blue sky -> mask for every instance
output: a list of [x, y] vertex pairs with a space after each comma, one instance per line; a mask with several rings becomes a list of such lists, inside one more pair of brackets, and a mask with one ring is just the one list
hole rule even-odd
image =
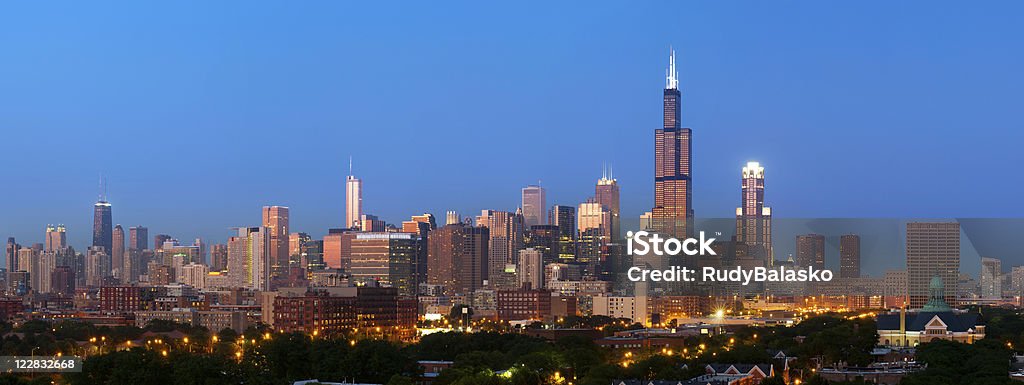
[[0, 191], [0, 233], [26, 243], [41, 242], [45, 223], [66, 223], [74, 247], [86, 246], [100, 173], [107, 177], [116, 224], [149, 226], [151, 234], [168, 233], [184, 240], [199, 236], [221, 243], [231, 226], [258, 224], [262, 204], [290, 205], [293, 229], [319, 235], [343, 222], [343, 180], [350, 154], [365, 185], [365, 209], [395, 223], [420, 212], [474, 214], [485, 208], [514, 210], [521, 186], [539, 181], [548, 188], [548, 204], [576, 204], [591, 195], [603, 163], [612, 163], [621, 186], [624, 216], [633, 218], [652, 206], [653, 132], [661, 122], [661, 95], [669, 47], [677, 49], [683, 96], [682, 122], [694, 130], [695, 203], [697, 216], [729, 217], [739, 201], [739, 170], [747, 160], [759, 160], [767, 169], [767, 201], [781, 217], [1021, 217], [1022, 105], [1024, 82], [1020, 1], [999, 1], [970, 4], [938, 1], [868, 2], [457, 2], [183, 2], [156, 4], [121, 2], [6, 3], [0, 6], [0, 120], [5, 183]]

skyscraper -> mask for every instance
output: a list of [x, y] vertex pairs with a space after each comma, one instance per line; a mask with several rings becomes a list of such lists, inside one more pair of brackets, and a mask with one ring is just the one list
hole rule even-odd
[[367, 233], [357, 233], [351, 244], [351, 260], [349, 272], [351, 281], [361, 284], [373, 282], [398, 288], [400, 295], [415, 295], [417, 283], [415, 278], [414, 263], [418, 248], [419, 238], [416, 234], [404, 233], [374, 232]]
[[458, 223], [444, 226], [432, 231], [428, 245], [427, 278], [427, 284], [441, 286], [443, 291], [446, 295], [459, 294], [468, 294], [483, 287], [483, 282], [487, 273], [489, 230], [485, 227], [473, 227]]
[[221, 271], [227, 269], [228, 262], [228, 249], [226, 244], [215, 244], [211, 246], [210, 257], [210, 271]]
[[522, 189], [522, 206], [525, 227], [529, 228], [535, 225], [546, 225], [548, 221], [546, 217], [546, 194], [544, 188], [537, 185], [530, 185]]
[[343, 227], [348, 228], [353, 227], [357, 227], [357, 223], [361, 220], [363, 212], [362, 203], [362, 181], [354, 176], [352, 172], [351, 157], [350, 159], [350, 172], [346, 180], [346, 221]]
[[589, 277], [597, 277], [601, 275], [609, 259], [608, 249], [607, 245], [612, 242], [611, 238], [612, 214], [605, 205], [597, 202], [593, 199], [589, 199], [588, 201], [580, 204], [578, 209], [577, 223], [579, 235], [577, 245], [577, 261], [585, 265], [586, 269], [585, 274]]
[[571, 206], [556, 205], [551, 208], [550, 219], [552, 224], [558, 226], [559, 232], [559, 239], [558, 260], [564, 262], [571, 262], [575, 261], [577, 257], [576, 250], [576, 241], [578, 237], [576, 222], [576, 208]]
[[91, 247], [85, 257], [84, 266], [85, 286], [96, 287], [101, 286], [104, 278], [110, 276], [111, 265], [109, 251], [100, 247]]
[[861, 274], [861, 261], [860, 236], [855, 234], [849, 234], [840, 236], [840, 278], [859, 278]]
[[270, 260], [273, 265], [287, 267], [289, 263], [289, 208], [282, 206], [264, 206], [262, 209], [262, 225], [269, 230], [268, 234], [270, 245]]
[[513, 283], [501, 280], [502, 273], [507, 265], [514, 264], [517, 251], [522, 248], [522, 226], [514, 221], [515, 217], [512, 213], [494, 210], [482, 210], [481, 214], [476, 219], [476, 226], [487, 227], [489, 236], [488, 243], [488, 267], [487, 278], [492, 286], [515, 288]]
[[748, 162], [741, 172], [741, 206], [736, 209], [736, 239], [738, 247], [742, 246], [746, 248], [746, 255], [750, 258], [757, 260], [762, 260], [769, 264], [773, 263], [773, 252], [771, 226], [771, 208], [764, 205], [764, 168], [757, 162]]
[[268, 290], [270, 277], [270, 265], [269, 261], [270, 247], [268, 229], [264, 227], [245, 227], [236, 229], [238, 234], [228, 239], [228, 258], [227, 265], [228, 275], [233, 287], [240, 287], [263, 291]]
[[52, 273], [57, 266], [57, 251], [44, 251], [37, 253], [37, 262], [35, 263], [34, 270], [30, 275], [33, 287], [37, 292], [44, 293], [50, 293], [52, 290]]
[[15, 272], [19, 270], [17, 254], [20, 247], [16, 242], [15, 237], [9, 237], [7, 241], [6, 248], [5, 259], [8, 273]]
[[125, 234], [122, 226], [118, 224], [113, 228], [112, 237], [111, 259], [112, 271], [114, 277], [124, 279], [128, 276], [128, 272], [125, 269]]
[[557, 262], [559, 246], [559, 229], [556, 225], [533, 225], [526, 232], [524, 238], [524, 247], [532, 247], [542, 251], [544, 257], [543, 262], [545, 264]]
[[60, 224], [56, 226], [50, 225], [46, 225], [45, 251], [54, 251], [62, 249], [67, 246], [66, 233], [66, 229], [64, 225]]
[[796, 262], [799, 267], [813, 267], [817, 269], [824, 269], [825, 265], [825, 239], [824, 235], [816, 234], [807, 234], [796, 236]]
[[691, 129], [680, 127], [680, 104], [681, 94], [678, 88], [678, 75], [676, 71], [674, 50], [672, 51], [666, 81], [663, 100], [663, 128], [655, 131], [655, 204], [652, 210], [652, 218], [654, 230], [663, 234], [680, 239], [691, 236], [694, 213], [692, 205], [691, 152]]
[[595, 201], [607, 209], [610, 215], [610, 220], [608, 224], [608, 228], [609, 242], [613, 242], [621, 237], [620, 230], [620, 190], [616, 179], [613, 178], [609, 169], [597, 182], [595, 189]]
[[147, 249], [148, 235], [148, 228], [141, 226], [134, 226], [129, 228], [129, 241], [128, 250], [143, 250]]
[[544, 276], [544, 272], [543, 255], [542, 251], [534, 248], [528, 248], [519, 251], [517, 268], [519, 288], [528, 287], [532, 289], [541, 289], [545, 287]]
[[412, 216], [409, 221], [402, 222], [402, 232], [417, 234], [420, 240], [417, 244], [416, 258], [414, 262], [414, 272], [417, 285], [421, 283], [425, 283], [427, 278], [427, 263], [428, 251], [427, 246], [429, 242], [430, 233], [437, 228], [435, 219], [433, 215], [428, 213], [420, 215]]
[[1015, 296], [1019, 296], [1024, 295], [1024, 266], [1018, 266], [1011, 266], [1010, 283], [1010, 288], [1012, 293], [1009, 295]]
[[50, 292], [65, 297], [70, 297], [74, 295], [75, 283], [74, 271], [71, 267], [58, 265], [53, 270], [50, 276], [51, 286]]
[[158, 250], [162, 249], [165, 242], [174, 238], [169, 235], [165, 234], [158, 234], [154, 236], [154, 241], [153, 250]]
[[991, 299], [1002, 299], [1002, 275], [1001, 260], [995, 258], [985, 257], [981, 257], [981, 270], [980, 274], [981, 292], [982, 298]]
[[97, 247], [103, 247], [106, 253], [111, 253], [113, 242], [112, 236], [113, 227], [111, 209], [111, 204], [106, 201], [105, 197], [101, 196], [98, 202], [95, 203], [94, 208], [93, 239], [92, 246]]
[[911, 308], [920, 308], [927, 303], [929, 296], [928, 288], [933, 277], [937, 275], [941, 278], [945, 292], [946, 303], [956, 303], [959, 280], [960, 246], [960, 224], [955, 222], [911, 222], [906, 224], [906, 257], [908, 281], [908, 292]]

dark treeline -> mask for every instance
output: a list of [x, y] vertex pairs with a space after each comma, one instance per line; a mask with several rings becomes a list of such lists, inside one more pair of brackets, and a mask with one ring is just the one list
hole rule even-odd
[[[65, 322], [54, 325], [33, 321], [14, 328], [6, 326], [2, 349], [4, 355], [26, 355], [34, 348], [36, 355], [63, 354], [87, 355], [82, 372], [58, 376], [2, 376], [0, 383], [25, 383], [112, 384], [284, 384], [307, 379], [400, 385], [412, 384], [421, 374], [418, 360], [442, 360], [455, 362], [434, 380], [436, 385], [503, 385], [556, 384], [609, 385], [613, 379], [678, 380], [699, 376], [708, 363], [776, 363], [769, 352], [781, 350], [798, 360], [791, 363], [791, 376], [802, 376], [804, 385], [827, 383], [812, 374], [811, 367], [840, 365], [865, 366], [873, 360], [870, 354], [878, 336], [872, 319], [823, 315], [808, 319], [792, 327], [748, 327], [728, 335], [687, 337], [682, 352], [655, 348], [627, 351], [602, 348], [586, 337], [565, 337], [553, 342], [517, 333], [482, 332], [430, 334], [411, 344], [336, 336], [314, 336], [298, 333], [277, 333], [261, 328], [251, 328], [240, 334], [227, 329], [214, 334], [204, 329], [158, 321], [143, 328], [96, 328], [88, 324]], [[999, 314], [1003, 319], [991, 324], [1000, 334], [972, 346], [953, 343], [929, 343], [919, 348], [919, 360], [929, 364], [927, 371], [906, 378], [905, 384], [1000, 384], [1008, 382], [1009, 350], [1002, 339], [1020, 335], [1018, 314]], [[620, 321], [593, 317], [576, 317], [562, 321], [565, 326], [584, 326], [616, 330], [635, 328]], [[173, 331], [182, 333], [187, 339], [170, 339], [151, 334]], [[766, 385], [777, 384], [782, 379], [766, 379]]]

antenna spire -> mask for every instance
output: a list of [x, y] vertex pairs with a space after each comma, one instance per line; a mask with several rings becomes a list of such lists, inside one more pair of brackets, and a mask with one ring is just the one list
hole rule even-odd
[[352, 165], [353, 161], [352, 159], [353, 159], [351, 155], [350, 154], [349, 165], [349, 175], [351, 176], [353, 175], [352, 171], [353, 167]]
[[666, 89], [678, 89], [678, 73], [676, 69], [675, 52], [670, 45], [670, 60], [669, 67], [666, 72]]
[[99, 182], [99, 192], [98, 201], [103, 202], [107, 201], [106, 200], [106, 181], [102, 174], [103, 173], [100, 173]]

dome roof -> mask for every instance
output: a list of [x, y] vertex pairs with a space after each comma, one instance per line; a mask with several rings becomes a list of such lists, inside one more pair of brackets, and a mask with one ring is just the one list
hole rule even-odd
[[932, 277], [932, 278], [929, 285], [929, 289], [944, 289], [944, 285], [942, 279], [939, 275], [936, 275]]

